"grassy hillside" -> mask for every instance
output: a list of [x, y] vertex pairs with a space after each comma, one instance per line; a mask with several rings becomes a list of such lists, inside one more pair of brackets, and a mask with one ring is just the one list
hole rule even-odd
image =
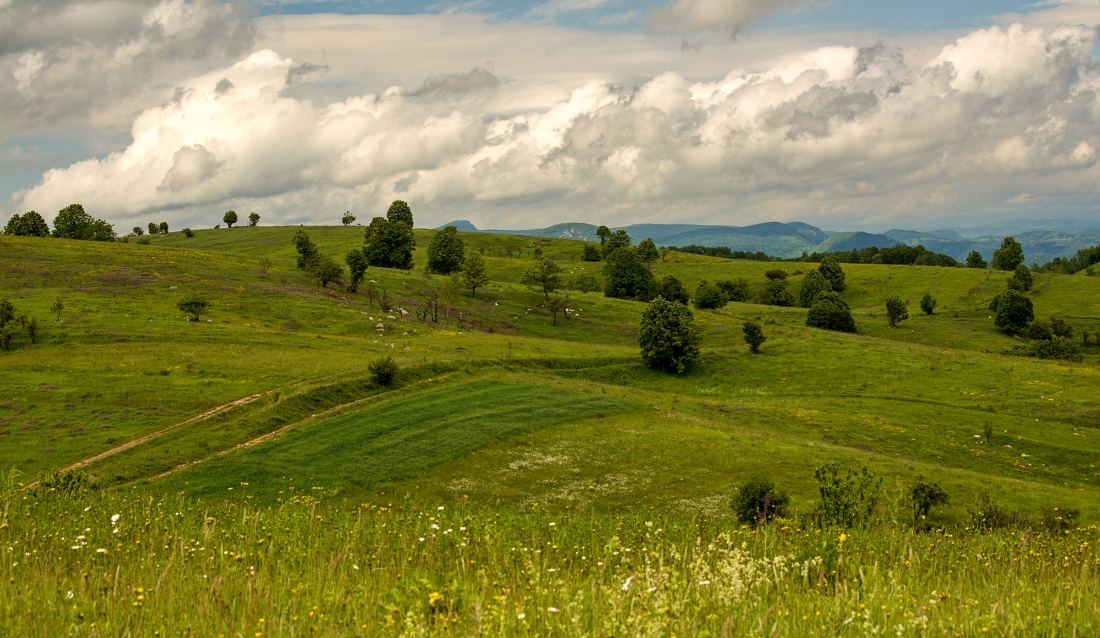
[[[862, 633], [844, 620], [863, 603], [831, 586], [841, 573], [854, 580], [862, 567], [881, 588], [900, 570], [899, 543], [916, 548], [921, 577], [897, 592], [924, 600], [950, 586], [949, 572], [978, 551], [1016, 561], [1020, 531], [972, 538], [974, 503], [983, 490], [1038, 529], [1066, 511], [1088, 525], [1100, 520], [1098, 348], [1090, 343], [1080, 364], [1004, 355], [1021, 341], [995, 330], [986, 306], [1005, 285], [1008, 274], [964, 268], [845, 265], [849, 301], [862, 334], [841, 334], [807, 328], [805, 310], [736, 302], [716, 311], [693, 311], [704, 332], [702, 359], [688, 375], [668, 375], [641, 367], [636, 343], [643, 304], [572, 292], [570, 317], [552, 322], [539, 295], [518, 283], [537, 245], [571, 277], [588, 272], [602, 278], [601, 264], [580, 261], [581, 241], [461, 232], [468, 246], [484, 250], [491, 281], [475, 298], [458, 291], [436, 323], [413, 316], [425, 289], [445, 286], [446, 277], [372, 267], [366, 274], [394, 300], [391, 311], [333, 284], [323, 288], [294, 267], [293, 227], [202, 230], [189, 239], [175, 233], [143, 245], [0, 237], [0, 295], [46, 326], [37, 345], [21, 335], [0, 358], [0, 475], [13, 477], [0, 506], [0, 536], [49, 556], [104, 532], [79, 512], [121, 509], [156, 525], [119, 532], [129, 541], [181, 556], [218, 578], [224, 550], [265, 575], [305, 579], [262, 544], [282, 542], [286, 560], [317, 551], [331, 568], [346, 562], [415, 568], [429, 585], [369, 585], [374, 611], [303, 606], [299, 591], [331, 591], [323, 584], [268, 580], [281, 602], [233, 600], [233, 618], [211, 608], [196, 615], [195, 627], [264, 633], [256, 618], [278, 618], [278, 633], [302, 632], [308, 607], [346, 624], [318, 625], [317, 635], [346, 635], [352, 621], [369, 635], [453, 617], [419, 600], [449, 587], [455, 628], [471, 632], [494, 596], [505, 596], [512, 619], [499, 630], [585, 635], [605, 628], [596, 618], [615, 617], [619, 634], [636, 621], [687, 634], [779, 622], [774, 607], [793, 612], [782, 626], [791, 632]], [[573, 630], [523, 602], [535, 594], [517, 579], [506, 593], [485, 581], [514, 579], [530, 565], [510, 562], [511, 547], [571, 546], [587, 558], [623, 542], [615, 517], [641, 516], [633, 544], [680, 557], [695, 534], [719, 546], [734, 529], [729, 498], [749, 476], [767, 475], [792, 498], [788, 530], [803, 529], [820, 496], [813, 471], [827, 461], [884, 477], [875, 527], [853, 554], [851, 569], [808, 567], [800, 590], [768, 589], [737, 622], [712, 619], [716, 601], [695, 597], [676, 622], [644, 614], [629, 621], [579, 593], [594, 582], [603, 588], [649, 569], [639, 562], [609, 580], [574, 563], [542, 568], [562, 570], [561, 597], [539, 598], [544, 608], [583, 610]], [[0, 569], [0, 627], [26, 634], [24, 587], [40, 586], [57, 569], [87, 570], [98, 587], [132, 554], [111, 540], [106, 555]], [[1054, 592], [1042, 580], [1020, 610], [980, 616], [969, 602], [928, 625], [965, 634], [1000, 626], [1003, 635], [1094, 628], [1096, 609], [1079, 617], [1059, 599], [1057, 625], [1030, 617]], [[1077, 331], [1100, 328], [1100, 278], [1039, 274], [1031, 294], [1038, 317], [1064, 317]], [[692, 291], [702, 280], [745, 279], [758, 291], [774, 264], [670, 253], [653, 274], [677, 276]], [[463, 542], [486, 553], [460, 557], [413, 551], [420, 538], [449, 529], [428, 507], [469, 507], [469, 516], [514, 522]], [[758, 559], [823, 560], [838, 553], [837, 535], [743, 530]], [[951, 498], [928, 521], [939, 534], [905, 536], [913, 517], [906, 490], [919, 475], [937, 481]], [[98, 481], [99, 491], [66, 499], [23, 488], [41, 472], [75, 465]], [[273, 532], [310, 521], [337, 519], [355, 538], [341, 556], [330, 539], [316, 546]], [[964, 571], [954, 596], [1004, 605], [1008, 572]], [[321, 252], [337, 257], [362, 243], [363, 228], [308, 227]], [[135, 608], [108, 606], [87, 590], [76, 609], [113, 630], [137, 618]], [[535, 513], [592, 529], [586, 540], [556, 540], [552, 530], [519, 540]], [[1073, 579], [1090, 581], [1096, 560], [1080, 545], [1050, 539], [1042, 550], [1075, 557]], [[497, 562], [479, 583], [440, 575], [450, 560]], [[374, 383], [367, 366], [385, 354], [393, 356], [403, 371], [392, 388]], [[881, 303], [892, 292], [908, 300], [912, 318], [889, 330]], [[175, 305], [192, 292], [212, 301], [201, 322], [187, 322]], [[759, 321], [768, 337], [759, 356], [748, 353], [740, 329], [745, 320]], [[146, 587], [154, 557], [131, 562], [129, 587]], [[48, 537], [26, 525], [38, 516], [65, 521]], [[1051, 560], [1011, 575], [1063, 573], [1063, 562]], [[921, 316], [916, 302], [928, 291], [940, 301], [935, 315]], [[655, 519], [660, 528], [684, 530], [673, 541], [644, 536]], [[178, 623], [180, 607], [157, 601], [155, 618]], [[370, 521], [396, 504], [400, 520], [384, 530]], [[244, 523], [183, 522], [206, 510]], [[795, 294], [809, 264], [791, 264], [788, 286]], [[416, 265], [421, 267], [432, 231], [417, 231]], [[393, 540], [367, 556], [365, 538]], [[57, 297], [66, 305], [58, 323], [48, 310]], [[249, 596], [226, 576], [227, 596]], [[873, 624], [909, 621], [881, 613]], [[322, 513], [295, 519], [319, 501]], [[173, 574], [173, 592], [191, 591]], [[162, 506], [181, 512], [171, 524]]]

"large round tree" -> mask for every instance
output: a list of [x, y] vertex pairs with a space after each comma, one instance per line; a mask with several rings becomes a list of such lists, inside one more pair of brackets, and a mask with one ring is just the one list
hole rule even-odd
[[658, 297], [647, 306], [643, 313], [641, 321], [639, 343], [644, 364], [651, 368], [668, 372], [685, 373], [698, 358], [700, 354], [698, 345], [701, 339], [701, 330], [693, 324], [693, 314], [685, 305]]
[[456, 226], [447, 226], [437, 232], [430, 241], [427, 251], [427, 264], [430, 271], [440, 274], [448, 274], [461, 270], [465, 257], [465, 248], [462, 241], [458, 236]]

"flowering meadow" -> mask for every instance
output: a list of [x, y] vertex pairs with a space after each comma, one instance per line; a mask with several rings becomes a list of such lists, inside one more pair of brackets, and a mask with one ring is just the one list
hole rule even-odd
[[441, 635], [640, 636], [832, 635], [968, 636], [973, 635], [1089, 636], [1100, 632], [1100, 529], [1094, 526], [1055, 532], [1015, 528], [982, 534], [966, 528], [919, 533], [886, 524], [866, 530], [803, 530], [782, 521], [757, 529], [700, 517], [602, 513], [561, 508], [546, 512], [537, 504], [494, 511], [461, 502], [431, 505], [389, 495], [364, 504], [299, 497], [269, 508], [227, 501], [205, 502], [181, 496], [151, 496], [135, 490], [86, 492], [74, 495], [8, 490], [0, 503], [0, 634], [14, 636], [414, 636]]

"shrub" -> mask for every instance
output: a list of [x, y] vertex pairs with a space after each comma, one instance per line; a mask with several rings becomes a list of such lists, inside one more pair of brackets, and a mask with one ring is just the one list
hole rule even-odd
[[177, 308], [181, 311], [190, 316], [190, 321], [198, 321], [201, 314], [205, 313], [209, 306], [209, 302], [192, 293], [177, 303]]
[[50, 233], [48, 226], [44, 219], [37, 212], [32, 210], [21, 215], [17, 213], [12, 216], [2, 232], [6, 235], [40, 237], [48, 237]]
[[716, 286], [723, 292], [729, 302], [746, 302], [750, 298], [748, 281], [742, 278], [732, 281], [720, 281], [716, 282]]
[[767, 305], [786, 307], [795, 306], [795, 301], [793, 295], [789, 292], [785, 281], [781, 280], [772, 280], [767, 283], [759, 298], [760, 302]]
[[1069, 531], [1078, 527], [1078, 521], [1080, 512], [1077, 508], [1056, 507], [1052, 508], [1044, 508], [1040, 510], [1036, 523], [1051, 533], [1056, 534], [1064, 534]]
[[800, 287], [798, 303], [799, 307], [808, 308], [811, 306], [821, 292], [832, 291], [832, 285], [818, 270], [813, 270], [805, 274]]
[[1033, 341], [1029, 346], [1029, 351], [1031, 355], [1041, 359], [1046, 359], [1070, 361], [1082, 361], [1081, 347], [1075, 342], [1065, 337], [1053, 336], [1048, 340]]
[[1008, 282], [1008, 287], [1013, 290], [1024, 291], [1030, 290], [1033, 284], [1033, 276], [1030, 270], [1024, 264], [1019, 264], [1015, 269], [1013, 276]]
[[701, 339], [701, 332], [697, 326], [693, 325], [693, 314], [685, 305], [658, 297], [651, 302], [642, 313], [639, 342], [643, 361], [648, 367], [669, 372], [685, 373], [698, 358], [700, 353], [698, 345]]
[[767, 340], [759, 325], [753, 322], [745, 322], [743, 325], [744, 340], [749, 345], [751, 353], [756, 354], [759, 352], [759, 347]]
[[975, 496], [974, 500], [966, 509], [974, 528], [980, 531], [986, 532], [1008, 527], [1020, 521], [1018, 513], [1010, 513], [997, 501], [988, 487], [982, 487]]
[[26, 326], [28, 336], [33, 344], [37, 343], [37, 340], [40, 335], [41, 330], [36, 317], [30, 319]]
[[784, 280], [788, 278], [789, 274], [786, 270], [780, 269], [770, 269], [765, 272], [765, 277], [769, 280]]
[[66, 469], [39, 473], [37, 486], [31, 491], [35, 497], [41, 497], [49, 495], [64, 496], [72, 496], [95, 489], [97, 485], [93, 479], [84, 471], [77, 469]]
[[735, 515], [741, 523], [761, 525], [783, 516], [789, 501], [789, 497], [781, 491], [776, 490], [774, 482], [765, 476], [754, 475], [742, 484], [735, 493], [731, 502], [731, 506]]
[[327, 287], [327, 283], [334, 282], [339, 283], [343, 275], [343, 267], [336, 261], [332, 258], [326, 255], [320, 255], [314, 260], [309, 269], [310, 274], [319, 281], [322, 287]]
[[891, 294], [886, 298], [885, 302], [889, 328], [896, 328], [898, 322], [908, 319], [909, 317], [906, 304], [895, 294]]
[[350, 280], [347, 286], [348, 292], [355, 293], [363, 279], [368, 268], [369, 264], [365, 250], [357, 248], [347, 252], [344, 259], [349, 269]]
[[141, 237], [135, 242], [139, 245], [146, 246], [150, 245], [151, 241], [148, 237]]
[[989, 309], [995, 312], [994, 319], [995, 326], [999, 329], [1009, 332], [1018, 334], [1034, 320], [1034, 313], [1032, 301], [1016, 290], [1007, 290], [994, 298], [990, 305]]
[[1033, 322], [1023, 334], [1033, 340], [1049, 340], [1053, 335], [1048, 324], [1041, 322]]
[[489, 278], [486, 272], [485, 263], [481, 254], [471, 249], [466, 255], [462, 271], [462, 281], [465, 287], [470, 289], [472, 296], [476, 297], [476, 289], [484, 286], [488, 284]]
[[388, 387], [394, 383], [399, 372], [399, 367], [392, 356], [388, 355], [372, 361], [368, 366], [368, 369], [372, 382], [379, 386]]
[[599, 262], [602, 258], [602, 253], [599, 247], [590, 243], [586, 243], [583, 249], [582, 260], [588, 262]]
[[909, 488], [908, 493], [913, 509], [913, 523], [914, 527], [927, 518], [933, 507], [950, 503], [949, 495], [942, 489], [938, 483], [928, 481], [922, 476], [918, 475]]
[[878, 492], [883, 478], [878, 477], [865, 466], [859, 471], [849, 468], [842, 478], [839, 465], [834, 462], [827, 462], [815, 470], [815, 477], [818, 483], [820, 500], [812, 515], [813, 522], [820, 528], [835, 526], [846, 528], [865, 526], [870, 523], [876, 509]]
[[292, 241], [298, 254], [297, 263], [297, 267], [302, 270], [307, 270], [318, 257], [318, 251], [317, 247], [312, 241], [309, 235], [306, 231], [300, 229], [295, 232]]
[[811, 306], [807, 315], [806, 326], [842, 332], [853, 333], [857, 331], [856, 325], [848, 305], [836, 292], [828, 291], [820, 294]]
[[693, 303], [697, 309], [718, 309], [724, 307], [728, 301], [724, 294], [718, 287], [703, 280], [695, 291]]
[[0, 348], [6, 351], [10, 351], [12, 341], [13, 341], [16, 334], [16, 328], [13, 321], [0, 325]]
[[194, 234], [194, 232], [189, 228], [183, 228], [182, 232], [186, 238], [193, 238]]
[[261, 257], [258, 261], [258, 267], [261, 273], [264, 274], [268, 273], [273, 267], [273, 263], [271, 259], [266, 257]]
[[1052, 316], [1049, 320], [1050, 329], [1052, 334], [1059, 337], [1072, 338], [1073, 334], [1073, 331], [1071, 326], [1063, 320], [1053, 317]]
[[593, 275], [585, 273], [578, 276], [573, 282], [573, 289], [583, 292], [598, 292], [602, 290], [600, 283]]
[[987, 263], [978, 251], [974, 250], [971, 250], [966, 259], [966, 266], [972, 268], [979, 268], [983, 269], [987, 268]]
[[818, 270], [830, 283], [834, 291], [841, 292], [846, 289], [845, 274], [837, 258], [831, 255], [822, 258]]
[[666, 275], [656, 282], [654, 290], [654, 297], [659, 296], [669, 301], [675, 301], [686, 305], [689, 301], [690, 296], [680, 280], [670, 275]]
[[936, 299], [932, 297], [930, 293], [925, 293], [921, 300], [920, 305], [921, 310], [927, 315], [933, 315], [936, 307], [938, 303]]

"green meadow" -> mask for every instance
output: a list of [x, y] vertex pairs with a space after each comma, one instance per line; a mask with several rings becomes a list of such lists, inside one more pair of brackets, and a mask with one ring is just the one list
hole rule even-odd
[[[10, 635], [681, 635], [1094, 635], [1099, 628], [1097, 526], [1100, 521], [1100, 354], [1095, 339], [1083, 347], [1083, 362], [1040, 360], [1005, 353], [1028, 341], [996, 330], [988, 306], [1010, 274], [982, 269], [843, 264], [857, 335], [806, 327], [806, 310], [745, 303], [692, 312], [703, 333], [699, 364], [681, 376], [643, 367], [637, 346], [643, 303], [572, 291], [567, 316], [553, 320], [540, 294], [519, 283], [537, 248], [562, 268], [566, 282], [583, 273], [603, 278], [601, 263], [583, 262], [581, 241], [460, 232], [468, 248], [483, 250], [490, 282], [475, 296], [423, 268], [432, 231], [417, 230], [413, 271], [372, 268], [365, 274], [393, 303], [385, 312], [372, 297], [332, 283], [324, 287], [295, 267], [294, 227], [248, 227], [152, 237], [147, 245], [0, 236], [0, 295], [45, 327], [37, 344], [20, 335], [0, 357], [0, 547], [0, 628]], [[877, 511], [859, 529], [818, 529], [809, 519], [821, 497], [814, 470], [828, 462], [881, 477]], [[1074, 329], [1074, 340], [1100, 332], [1100, 278], [1038, 273], [1029, 295], [1038, 319], [1061, 318]], [[767, 269], [786, 268], [791, 293], [815, 264], [751, 262], [669, 252], [651, 266], [655, 276], [674, 275], [692, 292], [700, 282], [745, 279], [753, 292], [763, 289]], [[768, 476], [790, 499], [788, 518], [756, 529], [737, 523], [729, 501], [752, 476]], [[363, 227], [307, 227], [322, 254], [338, 259], [363, 241]], [[937, 482], [950, 498], [915, 524], [907, 490], [920, 477]], [[1014, 523], [995, 530], [978, 530], [974, 512], [980, 498], [992, 498]], [[63, 468], [77, 468], [91, 488], [59, 489], [33, 482]], [[416, 319], [427, 290], [451, 288], [439, 321]], [[375, 384], [368, 366], [388, 354], [401, 368], [393, 386]], [[910, 319], [888, 329], [883, 300], [892, 293], [907, 301]], [[200, 322], [187, 321], [176, 303], [193, 293], [211, 302]], [[754, 356], [742, 340], [745, 320], [760, 323], [768, 340]], [[940, 302], [934, 315], [923, 315], [917, 303], [928, 292]]]

